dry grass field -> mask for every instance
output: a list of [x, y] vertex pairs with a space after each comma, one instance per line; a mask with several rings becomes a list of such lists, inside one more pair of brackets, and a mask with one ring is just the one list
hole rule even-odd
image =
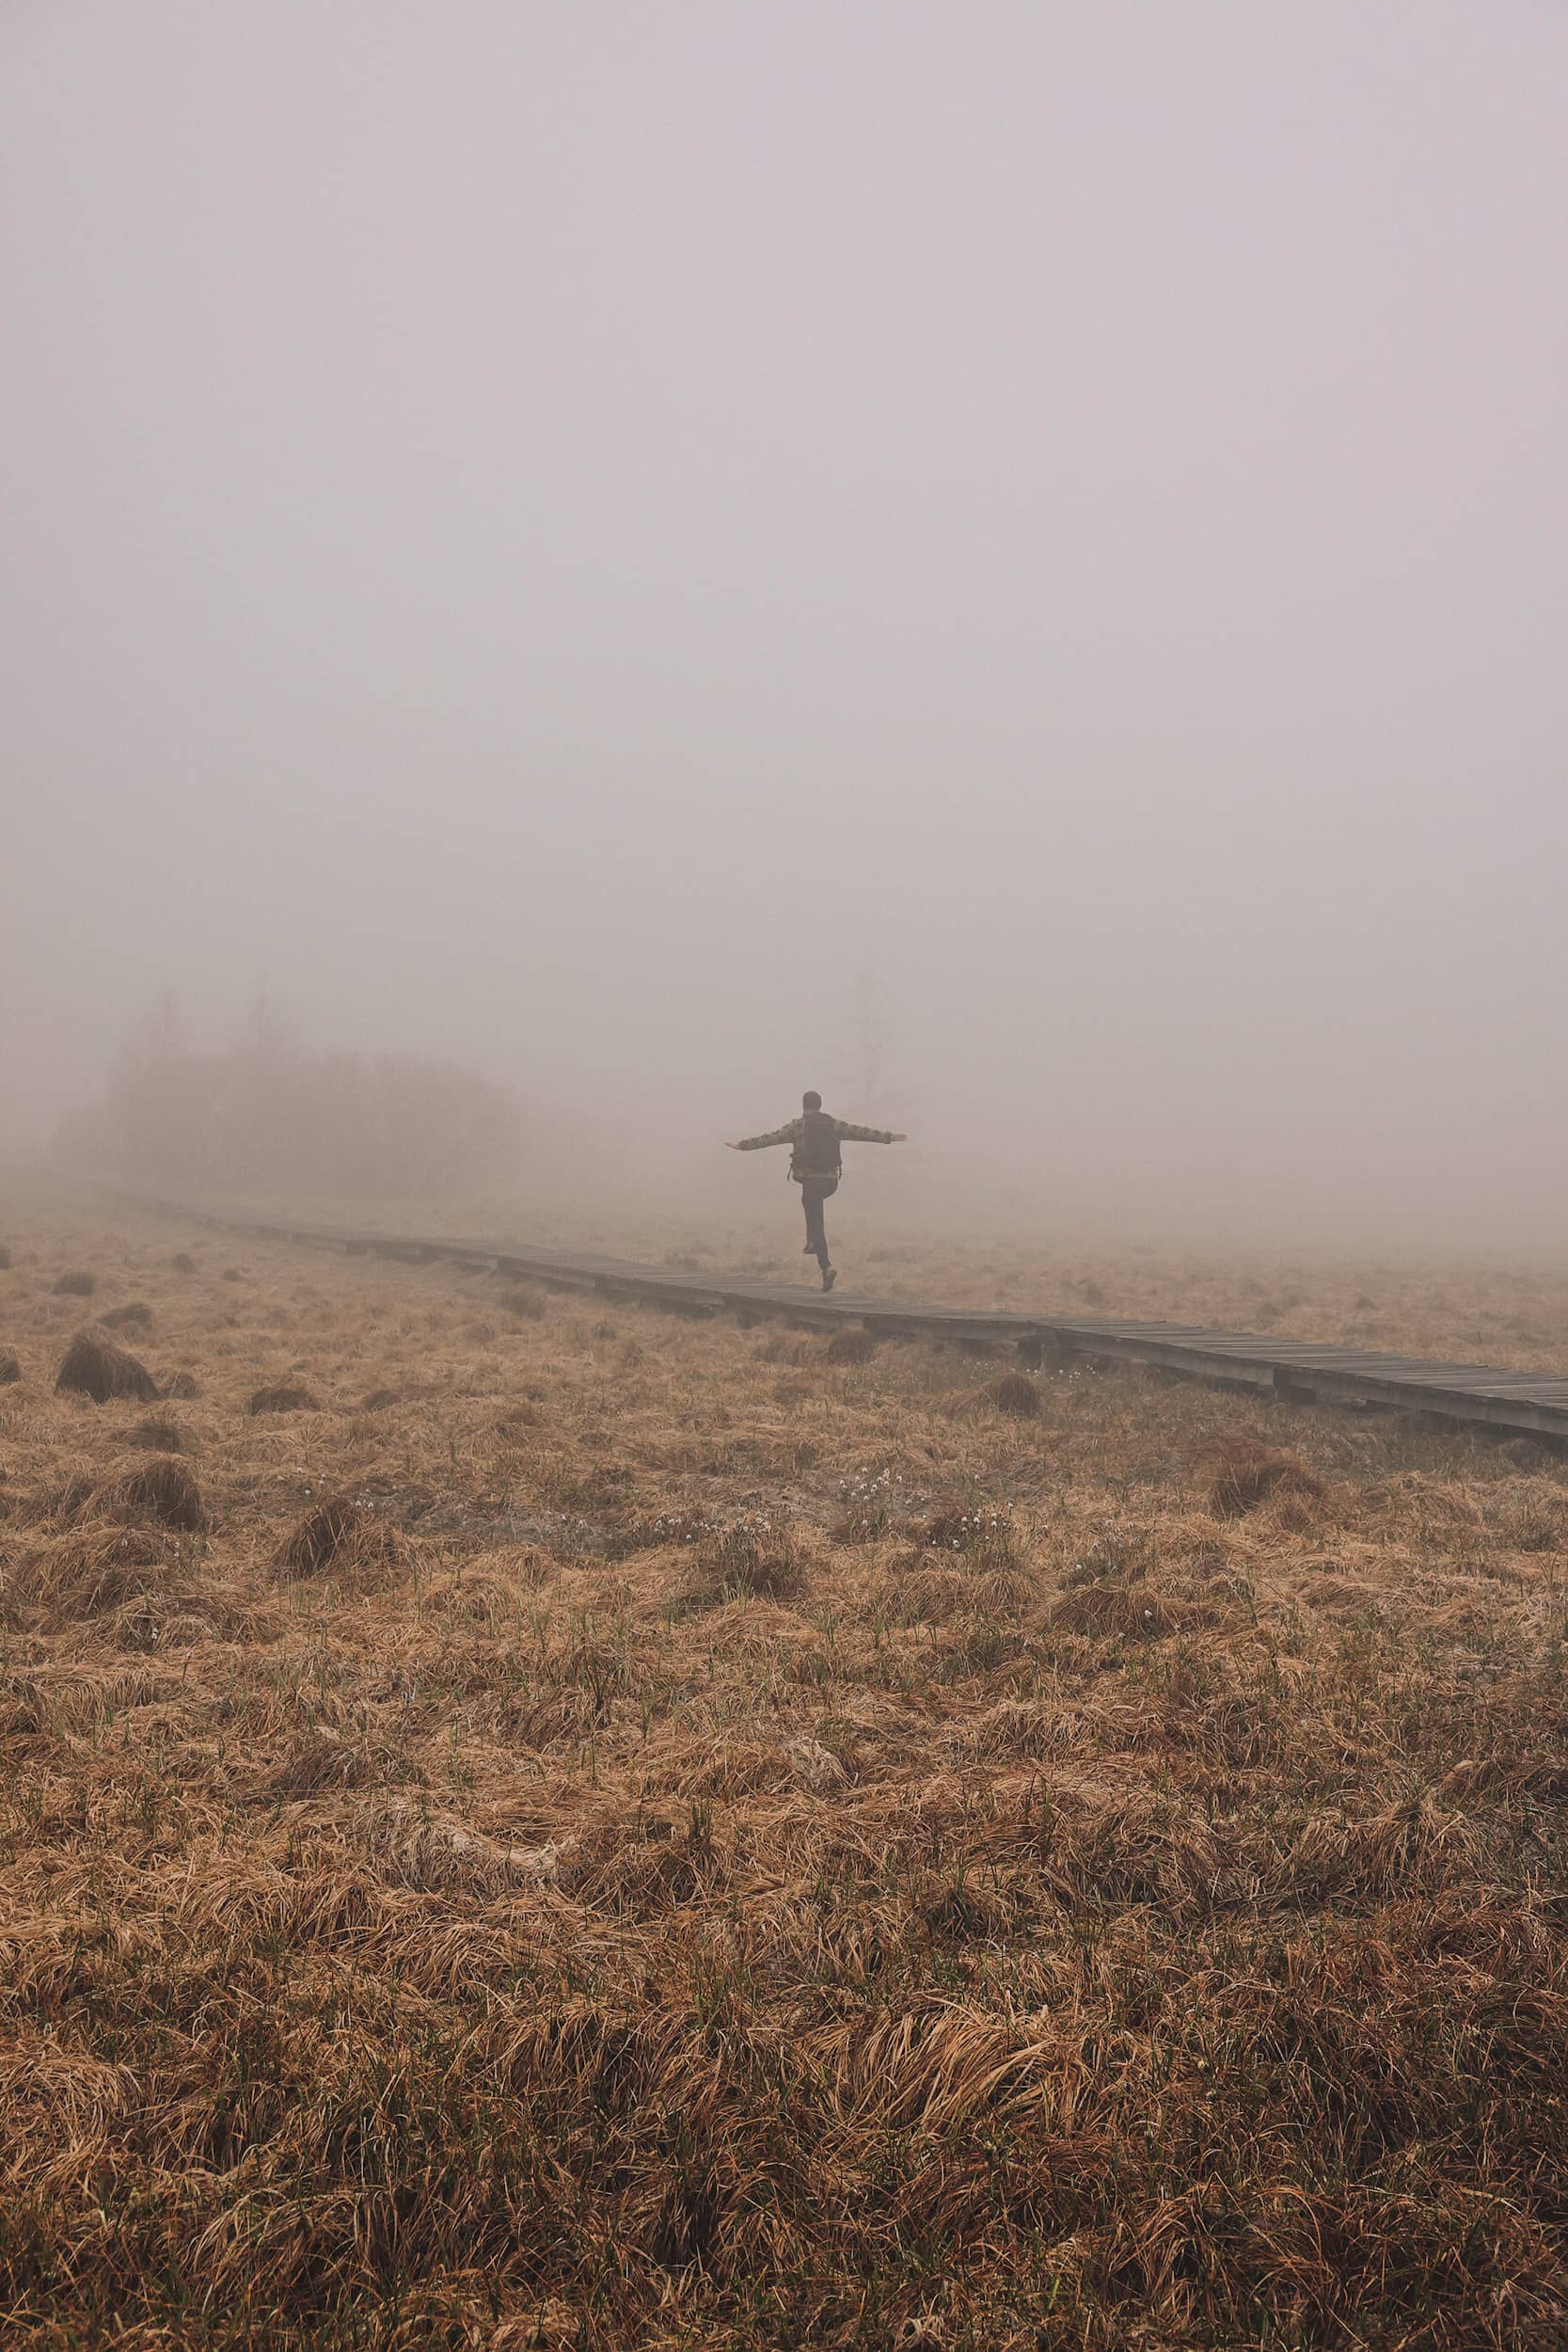
[[[1008, 1364], [911, 1342], [859, 1346], [256, 1241], [14, 1188], [0, 1205], [0, 2332], [6, 2344], [156, 2346], [1560, 2346], [1568, 2337], [1568, 1473], [1543, 1450], [1119, 1374], [1006, 1381]], [[1497, 1268], [1291, 1267], [889, 1242], [860, 1227], [846, 1285], [1019, 1305], [1070, 1300], [1568, 1368], [1568, 1285]], [[104, 1325], [158, 1390], [97, 1404], [55, 1383], [75, 1333]], [[582, 1233], [584, 1241], [785, 1269], [792, 1234]]]
[[[1130, 1242], [950, 1228], [892, 1222], [879, 1210], [877, 1191], [852, 1172], [849, 1185], [828, 1207], [828, 1225], [845, 1292], [1002, 1311], [1053, 1308], [1261, 1331], [1282, 1336], [1568, 1375], [1568, 1259], [1538, 1263], [1522, 1255], [1433, 1258], [1418, 1250], [1273, 1252], [1243, 1244], [1200, 1246], [1156, 1237]], [[781, 1183], [777, 1163], [762, 1172], [775, 1181], [751, 1184], [746, 1216], [673, 1217], [561, 1200], [481, 1201], [462, 1211], [429, 1204], [255, 1198], [261, 1213], [382, 1232], [442, 1237], [519, 1238], [547, 1247], [597, 1250], [640, 1262], [815, 1282], [815, 1269], [800, 1265], [798, 1198]]]

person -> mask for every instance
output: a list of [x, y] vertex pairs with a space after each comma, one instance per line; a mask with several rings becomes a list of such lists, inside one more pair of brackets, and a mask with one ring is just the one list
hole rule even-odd
[[842, 1171], [841, 1145], [847, 1140], [890, 1144], [908, 1140], [905, 1135], [847, 1122], [823, 1111], [820, 1094], [812, 1089], [803, 1095], [801, 1115], [776, 1130], [726, 1145], [734, 1151], [752, 1151], [787, 1143], [791, 1146], [790, 1179], [800, 1185], [807, 1237], [802, 1254], [816, 1256], [824, 1292], [832, 1291], [837, 1276], [831, 1263], [824, 1220], [825, 1201], [836, 1191]]

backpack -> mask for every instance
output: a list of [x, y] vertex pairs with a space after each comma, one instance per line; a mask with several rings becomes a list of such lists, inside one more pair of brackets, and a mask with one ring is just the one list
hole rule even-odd
[[838, 1178], [842, 1171], [842, 1155], [838, 1120], [824, 1111], [802, 1112], [799, 1124], [800, 1131], [793, 1142], [790, 1173], [796, 1180]]

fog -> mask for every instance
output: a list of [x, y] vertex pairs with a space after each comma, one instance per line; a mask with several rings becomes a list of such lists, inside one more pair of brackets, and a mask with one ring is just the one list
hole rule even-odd
[[450, 1057], [515, 1090], [534, 1162], [662, 1198], [751, 1202], [777, 1168], [719, 1147], [790, 1116], [804, 1086], [913, 1138], [865, 1173], [890, 1212], [1557, 1244], [1566, 1232], [1568, 926], [1568, 17], [1555, 0], [1017, 0], [1017, 5], [342, 0], [12, 0], [0, 18], [0, 667], [8, 748], [0, 850], [0, 1073], [8, 1149], [32, 1150], [102, 1084], [129, 1024], [169, 990], [194, 1033], [221, 1043], [264, 994], [322, 1048]]

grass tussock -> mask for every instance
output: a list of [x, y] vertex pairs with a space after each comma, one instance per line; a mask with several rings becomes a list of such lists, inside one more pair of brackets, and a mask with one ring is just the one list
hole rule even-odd
[[346, 1495], [325, 1497], [298, 1518], [274, 1554], [276, 1567], [293, 1576], [308, 1577], [388, 1567], [401, 1557], [394, 1532]]
[[96, 1277], [89, 1271], [77, 1269], [62, 1272], [51, 1286], [52, 1295], [59, 1296], [87, 1297], [92, 1295], [96, 1287]]
[[848, 1327], [832, 1333], [824, 1350], [824, 1360], [836, 1365], [859, 1366], [869, 1363], [877, 1354], [878, 1343], [875, 1333], [863, 1328]]
[[189, 1252], [182, 1250], [173, 1254], [169, 1262], [170, 1266], [173, 1271], [182, 1276], [194, 1275], [198, 1271], [197, 1261]]
[[955, 1555], [968, 1566], [1011, 1566], [1021, 1557], [1021, 1535], [1011, 1505], [1004, 1502], [980, 1501], [939, 1510], [922, 1525], [918, 1533], [927, 1550]]
[[44, 1633], [58, 1632], [90, 1619], [116, 1618], [121, 1611], [162, 1597], [179, 1562], [171, 1539], [153, 1527], [85, 1524], [25, 1555], [6, 1583], [4, 1600], [9, 1623]]
[[1064, 1592], [1050, 1610], [1049, 1622], [1053, 1629], [1103, 1637], [1114, 1636], [1139, 1641], [1159, 1639], [1197, 1619], [1197, 1612], [1174, 1607], [1168, 1597], [1152, 1584], [1141, 1583], [1127, 1588], [1103, 1582]]
[[128, 1466], [99, 1489], [94, 1499], [96, 1507], [126, 1520], [151, 1523], [187, 1534], [198, 1534], [206, 1528], [207, 1517], [199, 1487], [188, 1465], [174, 1454], [156, 1454], [150, 1461]]
[[547, 1424], [547, 1417], [533, 1401], [524, 1399], [510, 1408], [497, 1422], [497, 1435], [507, 1440], [526, 1440], [531, 1433]]
[[159, 1412], [150, 1416], [127, 1433], [127, 1442], [134, 1446], [166, 1454], [185, 1454], [196, 1451], [195, 1441], [190, 1433], [175, 1417], [166, 1412]]
[[85, 1395], [100, 1405], [118, 1399], [154, 1400], [159, 1392], [156, 1381], [137, 1358], [119, 1346], [99, 1328], [89, 1327], [78, 1332], [71, 1342], [57, 1373], [55, 1386], [60, 1391]]
[[1195, 1454], [1194, 1469], [1211, 1509], [1221, 1518], [1242, 1517], [1276, 1497], [1310, 1502], [1323, 1495], [1323, 1483], [1288, 1450], [1245, 1437], [1230, 1436], [1211, 1440]]
[[[257, 1245], [244, 1288], [182, 1278], [150, 1218], [106, 1244], [63, 1207], [0, 1215], [28, 1265], [83, 1264], [113, 1296], [144, 1291], [172, 1359], [190, 1368], [203, 1525], [180, 1523], [191, 1465], [166, 1404], [94, 1413], [34, 1382], [0, 1393], [0, 2128], [6, 2152], [0, 2289], [8, 2343], [341, 2352], [654, 2345], [997, 2346], [999, 2352], [1214, 2352], [1217, 2346], [1555, 2352], [1568, 2331], [1568, 2160], [1560, 2112], [1568, 1998], [1568, 1742], [1562, 1698], [1568, 1466], [1408, 1424], [1252, 1403], [1248, 1440], [1300, 1470], [1216, 1512], [1193, 1463], [1234, 1456], [1235, 1400], [1132, 1373], [1040, 1380], [1031, 1426], [976, 1400], [974, 1363], [916, 1343], [882, 1350], [875, 1380], [823, 1379], [821, 1334], [773, 1336], [560, 1298], [537, 1321], [474, 1312], [474, 1286], [451, 1269]], [[1191, 1294], [1135, 1257], [1064, 1267], [1123, 1311], [1239, 1323], [1348, 1312], [1396, 1320], [1391, 1284], [1364, 1270], [1319, 1296], [1293, 1268], [1248, 1303], [1225, 1269]], [[1451, 1305], [1413, 1296], [1409, 1332], [1528, 1322], [1550, 1289], [1487, 1277]], [[987, 1269], [893, 1251], [879, 1278], [920, 1295], [1000, 1294], [1010, 1259]], [[55, 1362], [60, 1309], [40, 1282], [8, 1304], [7, 1340], [29, 1365]], [[247, 1411], [259, 1385], [388, 1402], [294, 1421]]]
[[106, 1311], [99, 1318], [101, 1328], [117, 1332], [130, 1332], [144, 1336], [151, 1331], [153, 1321], [152, 1311], [144, 1301], [135, 1300]]
[[321, 1410], [318, 1400], [309, 1388], [298, 1382], [283, 1381], [262, 1386], [252, 1392], [245, 1408], [251, 1416]]
[[0, 1351], [0, 1386], [14, 1384], [23, 1378], [23, 1369], [19, 1359], [13, 1351]]
[[752, 1598], [784, 1601], [798, 1599], [807, 1589], [807, 1564], [799, 1534], [791, 1526], [765, 1511], [741, 1514], [726, 1524], [703, 1531], [695, 1539], [690, 1596], [704, 1601]]
[[1038, 1383], [1022, 1371], [1010, 1370], [990, 1384], [984, 1392], [988, 1402], [999, 1412], [1019, 1419], [1038, 1419], [1042, 1410]]

